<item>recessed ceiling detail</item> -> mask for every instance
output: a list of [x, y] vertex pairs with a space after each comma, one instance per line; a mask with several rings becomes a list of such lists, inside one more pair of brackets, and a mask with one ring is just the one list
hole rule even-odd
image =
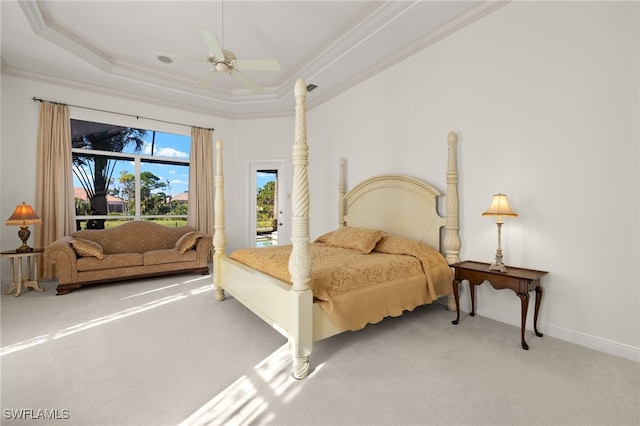
[[490, 1], [286, 1], [225, 1], [225, 42], [229, 43], [237, 59], [224, 58], [223, 64], [232, 69], [245, 58], [278, 58], [280, 72], [267, 72], [245, 68], [241, 72], [263, 90], [257, 91], [233, 78], [214, 78], [215, 84], [194, 84], [212, 69], [211, 63], [196, 64], [178, 60], [166, 54], [156, 55], [152, 50], [159, 49], [188, 57], [201, 57], [211, 48], [197, 31], [202, 27], [212, 34], [221, 33], [219, 2], [52, 2], [24, 0], [17, 2], [0, 2], [3, 74], [11, 75], [139, 99], [229, 118], [291, 114], [294, 106], [292, 93], [294, 82], [300, 77], [322, 87], [322, 92], [311, 98], [307, 108], [312, 108], [493, 11], [507, 3]]

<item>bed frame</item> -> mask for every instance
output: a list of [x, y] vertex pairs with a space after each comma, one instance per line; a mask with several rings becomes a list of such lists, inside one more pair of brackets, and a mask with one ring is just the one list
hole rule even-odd
[[[306, 139], [306, 83], [301, 79], [295, 83], [295, 142], [293, 146], [293, 164], [294, 170], [292, 200], [291, 254], [289, 264], [292, 281], [291, 285], [257, 271], [226, 257], [224, 183], [221, 140], [216, 143], [217, 156], [215, 180], [214, 273], [215, 298], [218, 302], [224, 300], [226, 291], [232, 296], [288, 338], [293, 364], [293, 378], [304, 379], [309, 373], [309, 360], [314, 342], [345, 331], [334, 324], [318, 304], [314, 304], [309, 285], [312, 264], [308, 249], [309, 233], [308, 147]], [[446, 218], [441, 217], [437, 211], [437, 197], [443, 194], [430, 185], [410, 177], [399, 175], [376, 176], [361, 183], [345, 193], [345, 160], [340, 160], [340, 172], [338, 226], [352, 226], [386, 230], [389, 235], [408, 237], [441, 249], [449, 264], [459, 261], [460, 240], [459, 233], [457, 175], [457, 135], [451, 131], [448, 136], [448, 152]], [[455, 311], [454, 297], [449, 294], [447, 304], [449, 310]], [[444, 237], [440, 230], [444, 227]]]

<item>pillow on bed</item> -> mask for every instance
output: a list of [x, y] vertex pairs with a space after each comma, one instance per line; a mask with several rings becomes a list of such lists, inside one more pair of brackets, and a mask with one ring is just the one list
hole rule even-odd
[[384, 234], [384, 231], [372, 229], [351, 227], [348, 226], [337, 229], [328, 239], [326, 244], [330, 246], [346, 248], [356, 250], [366, 254], [370, 253]]
[[373, 251], [383, 253], [402, 254], [415, 256], [420, 254], [429, 255], [433, 255], [437, 257], [442, 257], [442, 254], [437, 250], [421, 242], [407, 238], [394, 236], [385, 236], [377, 243]]
[[321, 243], [326, 243], [329, 239], [335, 232], [336, 231], [331, 231], [321, 235], [314, 240], [314, 242]]
[[179, 252], [179, 254], [183, 254], [187, 251], [195, 247], [198, 240], [202, 235], [196, 231], [189, 231], [180, 237], [173, 248], [177, 249]]
[[89, 240], [81, 239], [73, 239], [70, 243], [72, 247], [78, 256], [83, 257], [95, 257], [99, 259], [103, 259], [107, 256], [103, 252], [103, 248], [97, 243]]

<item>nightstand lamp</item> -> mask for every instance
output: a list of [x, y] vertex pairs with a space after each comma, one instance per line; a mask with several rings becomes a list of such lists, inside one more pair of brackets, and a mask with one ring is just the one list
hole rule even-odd
[[6, 225], [15, 226], [20, 226], [18, 233], [19, 238], [22, 240], [22, 246], [16, 249], [16, 253], [24, 253], [31, 252], [34, 250], [26, 244], [31, 233], [28, 228], [28, 225], [33, 224], [41, 224], [42, 220], [36, 214], [30, 205], [26, 205], [24, 201], [22, 205], [18, 205], [10, 218], [6, 220]]
[[503, 256], [501, 246], [501, 227], [503, 223], [503, 216], [517, 217], [517, 213], [513, 212], [509, 205], [505, 194], [499, 193], [494, 195], [490, 207], [481, 215], [486, 216], [496, 216], [496, 222], [498, 229], [498, 246], [495, 258], [495, 262], [490, 265], [489, 270], [496, 270], [502, 272], [508, 271], [503, 262]]

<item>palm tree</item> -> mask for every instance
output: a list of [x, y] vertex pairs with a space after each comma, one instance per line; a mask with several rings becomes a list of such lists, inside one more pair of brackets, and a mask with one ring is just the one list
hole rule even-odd
[[[122, 152], [127, 146], [134, 144], [134, 152], [140, 152], [145, 145], [144, 136], [146, 136], [146, 130], [118, 126], [107, 124], [90, 122], [79, 120], [71, 120], [72, 148], [111, 152]], [[91, 214], [106, 215], [108, 211], [106, 198], [117, 162], [122, 160], [100, 155], [90, 154], [85, 155], [73, 153], [73, 171], [86, 193], [91, 207]], [[104, 220], [94, 221], [97, 228], [104, 228]]]

